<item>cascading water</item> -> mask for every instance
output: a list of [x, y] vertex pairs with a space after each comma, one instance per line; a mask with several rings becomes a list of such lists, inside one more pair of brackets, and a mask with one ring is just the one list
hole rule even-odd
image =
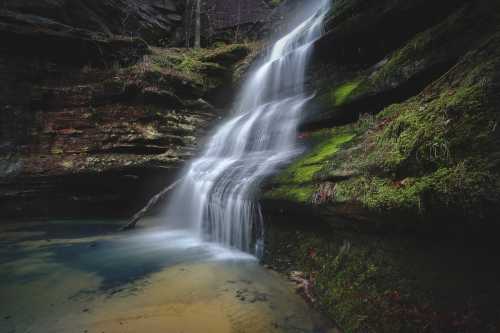
[[169, 218], [182, 221], [201, 235], [213, 241], [258, 255], [261, 249], [262, 218], [258, 204], [253, 200], [255, 191], [262, 180], [300, 152], [296, 143], [297, 129], [302, 109], [310, 97], [305, 95], [303, 87], [305, 71], [313, 42], [320, 37], [324, 18], [329, 9], [330, 0], [311, 1], [313, 6], [308, 17], [290, 32], [276, 42], [260, 66], [252, 74], [244, 85], [236, 106], [234, 116], [221, 126], [210, 139], [204, 153], [189, 165], [183, 180], [174, 193], [167, 210]]

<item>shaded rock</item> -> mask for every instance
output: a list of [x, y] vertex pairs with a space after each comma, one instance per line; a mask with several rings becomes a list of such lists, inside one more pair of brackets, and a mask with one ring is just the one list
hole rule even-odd
[[205, 99], [214, 95], [214, 91], [231, 81], [231, 75], [210, 81], [210, 76], [161, 61], [171, 56], [183, 58], [192, 55], [190, 50], [165, 50], [153, 49], [133, 66], [80, 66], [27, 54], [20, 56], [0, 52], [0, 70], [4, 79], [0, 84], [0, 101], [5, 105], [0, 115], [0, 204], [2, 217], [59, 216], [130, 216], [145, 205], [151, 197], [171, 182], [177, 171], [198, 150], [199, 140], [219, 117], [222, 109], [210, 105]]
[[27, 0], [6, 0], [0, 5], [0, 9], [20, 13], [28, 14], [38, 22], [48, 21], [55, 22], [78, 29], [96, 32], [104, 35], [109, 38], [116, 35], [141, 38], [154, 45], [164, 38], [170, 43], [180, 42], [175, 40], [182, 29], [182, 25], [177, 17], [184, 13], [184, 1], [176, 0], [113, 0], [109, 1], [89, 0], [41, 0], [36, 2]]
[[75, 65], [91, 64], [102, 65], [118, 62], [122, 64], [130, 64], [135, 62], [147, 52], [147, 46], [144, 41], [134, 38], [107, 36], [101, 33], [76, 28], [43, 18], [2, 10], [0, 14], [0, 36], [2, 40], [0, 47], [0, 52], [13, 56], [34, 55], [46, 61], [53, 61]]

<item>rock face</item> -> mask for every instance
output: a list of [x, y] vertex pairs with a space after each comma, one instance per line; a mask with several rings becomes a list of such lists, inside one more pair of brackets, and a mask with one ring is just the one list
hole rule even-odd
[[[248, 47], [239, 45], [204, 51], [152, 48], [143, 41], [174, 40], [175, 31], [180, 24], [178, 17], [183, 10], [180, 1], [4, 1], [0, 13], [0, 71], [2, 79], [0, 92], [0, 217], [86, 216], [121, 215], [128, 216], [144, 205], [150, 197], [169, 183], [177, 170], [197, 148], [199, 140], [219, 116], [220, 108], [231, 94], [232, 72], [236, 64], [249, 53]], [[131, 37], [123, 27], [124, 20], [133, 33]]]
[[300, 138], [309, 148], [305, 154], [269, 181], [263, 189], [263, 204], [267, 225], [265, 262], [280, 270], [299, 270], [314, 284], [320, 305], [346, 332], [496, 332], [500, 328], [498, 322], [500, 289], [495, 285], [500, 273], [493, 263], [499, 252], [493, 235], [497, 235], [500, 200], [500, 132], [497, 125], [500, 121], [499, 105], [500, 53], [500, 10], [498, 1], [426, 0], [404, 1], [336, 0], [324, 36], [317, 42], [309, 76], [309, 89], [317, 93], [308, 110]]
[[[202, 40], [204, 45], [210, 45], [216, 43], [238, 43], [246, 41], [255, 41], [269, 36], [263, 35], [262, 25], [269, 20], [269, 14], [272, 9], [272, 4], [267, 0], [235, 0], [231, 1], [221, 0], [206, 0], [202, 2], [203, 6], [202, 11]], [[193, 5], [187, 7], [185, 20], [187, 34], [192, 38], [194, 33], [193, 28]]]
[[56, 22], [68, 27], [102, 33], [108, 37], [116, 35], [131, 37], [139, 37], [151, 44], [156, 44], [161, 41], [171, 44], [182, 38], [182, 16], [184, 12], [184, 1], [176, 0], [53, 0], [32, 1], [28, 0], [4, 0], [0, 6], [0, 10], [29, 15], [31, 20], [41, 23], [51, 23]]
[[27, 57], [35, 59], [39, 62], [49, 62], [83, 66], [87, 64], [102, 66], [115, 63], [122, 64], [130, 64], [139, 60], [147, 51], [147, 46], [145, 42], [139, 39], [120, 36], [109, 36], [93, 31], [74, 28], [57, 22], [29, 15], [6, 11], [0, 11], [0, 34], [3, 42], [0, 47], [3, 57]]
[[[496, 216], [499, 199], [497, 157], [498, 133], [494, 124], [498, 122], [498, 113], [493, 110], [499, 96], [495, 92], [498, 72], [497, 55], [498, 12], [490, 10], [499, 4], [489, 1], [444, 1], [428, 15], [429, 1], [421, 0], [410, 3], [402, 1], [388, 1], [376, 6], [356, 1], [336, 1], [325, 36], [318, 41], [310, 74], [310, 89], [318, 92], [304, 123], [302, 139], [313, 147], [309, 155], [298, 161], [271, 182], [268, 198], [289, 200], [310, 205], [329, 214], [363, 220], [397, 220], [402, 217], [417, 223], [419, 229], [435, 219], [442, 220], [443, 214], [462, 221], [461, 226], [482, 227], [478, 220], [489, 223]], [[410, 228], [416, 224], [406, 223], [404, 228]]]

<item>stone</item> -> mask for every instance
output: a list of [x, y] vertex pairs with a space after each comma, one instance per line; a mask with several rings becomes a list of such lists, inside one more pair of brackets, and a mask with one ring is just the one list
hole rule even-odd
[[175, 36], [174, 32], [182, 28], [182, 21], [168, 21], [163, 19], [164, 15], [174, 15], [181, 16], [184, 12], [184, 1], [178, 0], [151, 0], [147, 1], [135, 0], [114, 0], [110, 1], [92, 0], [42, 0], [38, 1], [22, 0], [4, 0], [2, 4], [3, 10], [27, 14], [39, 22], [48, 21], [57, 23], [79, 29], [101, 33], [107, 36], [119, 35], [139, 37], [152, 44], [156, 43], [161, 39], [167, 38], [171, 44]]

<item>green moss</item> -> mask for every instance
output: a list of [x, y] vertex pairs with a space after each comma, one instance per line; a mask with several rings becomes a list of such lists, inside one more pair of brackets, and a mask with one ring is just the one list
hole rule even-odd
[[199, 60], [206, 62], [210, 62], [219, 64], [225, 66], [231, 66], [241, 60], [246, 56], [250, 54], [252, 45], [240, 44], [230, 44], [228, 45], [224, 45], [220, 47], [212, 49], [207, 49], [203, 54], [198, 54]]
[[330, 157], [336, 154], [342, 145], [352, 140], [355, 135], [354, 133], [345, 133], [346, 129], [342, 129], [321, 131], [313, 135], [313, 139], [318, 141], [312, 151], [293, 163], [276, 177], [277, 182], [285, 184], [302, 184], [312, 182], [316, 173], [321, 170], [325, 161]]
[[127, 70], [133, 73], [155, 72], [173, 77], [177, 77], [180, 80], [191, 82], [202, 87], [208, 88], [216, 86], [223, 80], [227, 78], [232, 66], [237, 62], [242, 60], [250, 51], [250, 46], [239, 44], [231, 44], [209, 49], [189, 49], [171, 48], [167, 49], [159, 48], [151, 48], [151, 54], [147, 55], [142, 62]]
[[[368, 208], [383, 211], [395, 209], [411, 211], [419, 214], [426, 213], [439, 207], [443, 210], [447, 209], [470, 217], [483, 215], [490, 201], [499, 201], [498, 162], [493, 159], [498, 148], [498, 139], [492, 130], [492, 124], [499, 122], [496, 107], [497, 100], [491, 92], [488, 84], [490, 76], [498, 70], [500, 64], [495, 57], [484, 57], [487, 53], [473, 53], [461, 65], [427, 89], [426, 93], [401, 104], [395, 104], [385, 109], [377, 118], [379, 131], [367, 133], [365, 141], [373, 143], [362, 153], [358, 153], [350, 163], [361, 165], [365, 163], [363, 184], [357, 192], [353, 190], [356, 181], [352, 180], [337, 187], [344, 199], [350, 195], [352, 200], [358, 200]], [[476, 56], [476, 62], [471, 61]]]
[[[449, 166], [454, 160], [468, 150], [472, 155], [488, 147], [487, 142], [492, 140], [492, 134], [487, 125], [495, 119], [494, 111], [484, 107], [489, 102], [485, 99], [486, 87], [478, 81], [469, 86], [465, 78], [464, 83], [460, 86], [439, 93], [431, 100], [423, 102], [422, 98], [416, 98], [405, 103], [391, 106], [379, 115], [379, 120], [388, 124], [375, 137], [377, 145], [373, 151], [378, 157], [377, 161], [386, 171], [399, 173], [405, 170], [417, 169], [422, 172], [434, 170], [441, 166]], [[452, 119], [451, 114], [462, 114], [463, 118]], [[489, 69], [486, 65], [484, 72]]]
[[[328, 227], [298, 229], [289, 227], [290, 217], [286, 217], [288, 223], [271, 225], [266, 231], [266, 252], [263, 261], [281, 271], [301, 271], [314, 282], [315, 294], [323, 311], [333, 319], [344, 332], [452, 332], [495, 332], [496, 308], [491, 306], [492, 296], [500, 293], [496, 280], [499, 271], [491, 262], [497, 254], [463, 248], [460, 244], [423, 242], [410, 237], [356, 233], [341, 229]], [[484, 283], [488, 283], [488, 297], [483, 297]]]
[[300, 161], [293, 164], [282, 174], [280, 176], [279, 180], [285, 183], [294, 183], [299, 184], [303, 183], [312, 182], [313, 176], [317, 172], [321, 169], [321, 164], [312, 165], [308, 165], [303, 162], [304, 161]]
[[353, 92], [359, 85], [362, 82], [358, 81], [353, 81], [345, 83], [344, 84], [334, 89], [331, 94], [332, 94], [331, 98], [334, 106], [338, 107], [346, 103]]
[[194, 58], [188, 57], [186, 56], [176, 68], [177, 68], [182, 71], [187, 72], [197, 72], [203, 66], [202, 62]]
[[339, 85], [332, 84], [330, 79], [323, 80], [317, 85], [324, 87], [323, 90], [324, 92], [319, 96], [318, 96], [317, 100], [324, 108], [334, 112], [338, 111], [342, 112], [341, 108], [347, 104], [359, 94], [359, 90], [363, 88], [362, 84], [364, 81], [358, 76], [362, 75], [358, 73], [356, 76], [358, 79], [345, 82]]
[[309, 203], [314, 192], [314, 188], [312, 184], [317, 174], [323, 167], [328, 158], [336, 154], [343, 145], [353, 139], [355, 135], [349, 127], [339, 129], [319, 131], [310, 135], [315, 144], [311, 152], [303, 156], [286, 168], [276, 176], [273, 182], [274, 187], [263, 195], [269, 199], [275, 199], [290, 200], [296, 202]]
[[321, 143], [318, 147], [314, 149], [313, 154], [309, 155], [305, 163], [310, 164], [318, 163], [323, 162], [328, 158], [332, 156], [337, 153], [343, 144], [352, 140], [355, 135], [354, 133], [346, 133], [342, 134], [334, 135], [330, 138], [326, 140], [326, 142]]
[[[475, 216], [482, 216], [488, 209], [488, 202], [492, 200], [499, 200], [498, 193], [499, 184], [498, 177], [487, 168], [488, 160], [470, 160], [447, 167], [442, 167], [431, 173], [416, 177], [408, 177], [402, 180], [394, 180], [387, 178], [366, 175], [352, 178], [345, 181], [338, 182], [336, 186], [335, 201], [339, 203], [357, 201], [361, 203], [368, 209], [377, 211], [386, 214], [394, 210], [411, 214], [425, 215], [430, 210], [435, 207], [447, 208], [457, 213], [469, 214], [474, 211]], [[408, 223], [415, 220], [407, 220]]]
[[[354, 92], [351, 98], [359, 98], [376, 95], [384, 96], [380, 93], [402, 89], [414, 89], [416, 94], [426, 82], [430, 83], [445, 73], [459, 57], [463, 55], [464, 51], [476, 46], [481, 42], [483, 37], [494, 31], [497, 20], [490, 13], [491, 7], [469, 3], [459, 7], [445, 19], [438, 24], [417, 34], [398, 49], [393, 52], [366, 73], [360, 84]], [[480, 16], [482, 24], [478, 24]]]
[[[488, 231], [496, 229], [500, 196], [500, 155], [498, 78], [500, 73], [500, 34], [479, 41], [482, 45], [464, 55], [464, 51], [452, 52], [443, 58], [440, 52], [447, 49], [446, 38], [451, 34], [462, 37], [462, 28], [451, 18], [448, 24], [418, 35], [401, 50], [397, 51], [374, 77], [377, 84], [399, 84], [435, 61], [462, 58], [444, 75], [440, 74], [416, 96], [402, 103], [389, 106], [374, 119], [362, 119], [348, 129], [356, 135], [338, 149], [325, 148], [327, 153], [323, 154], [321, 146], [339, 134], [342, 128], [314, 133], [311, 140], [318, 142], [310, 152], [278, 176], [277, 198], [287, 198], [278, 190], [306, 184], [315, 191], [320, 191], [324, 181], [333, 194], [329, 201], [315, 207], [315, 212], [326, 220], [324, 224], [299, 221], [296, 225], [321, 228], [312, 232], [294, 229], [276, 234], [266, 230], [268, 256], [266, 261], [280, 270], [300, 270], [315, 283], [316, 295], [323, 309], [347, 332], [497, 332], [499, 288], [495, 287], [499, 272], [494, 264], [498, 249], [473, 252], [489, 243]], [[361, 84], [352, 89], [339, 87], [339, 100], [332, 90], [330, 102], [346, 103], [365, 87]], [[361, 219], [339, 224], [334, 217], [340, 215]], [[331, 177], [331, 171], [352, 171], [344, 177]], [[443, 239], [460, 238], [459, 242], [450, 244]], [[480, 235], [478, 244], [474, 244], [474, 234]], [[446, 33], [437, 36], [438, 30], [443, 28]], [[314, 192], [306, 197], [316, 197]]]
[[[376, 117], [363, 117], [354, 125], [315, 132], [310, 135], [311, 141], [317, 142], [310, 151], [279, 174], [273, 181], [279, 185], [312, 185], [316, 192], [313, 196], [322, 198], [321, 204], [329, 203], [346, 207], [360, 207], [348, 212], [356, 217], [376, 216], [378, 222], [380, 216], [392, 216], [381, 222], [391, 226], [398, 216], [407, 216], [401, 220], [426, 229], [437, 215], [450, 214], [462, 218], [462, 224], [485, 219], [494, 219], [496, 209], [492, 202], [500, 203], [500, 154], [498, 150], [500, 143], [497, 126], [500, 120], [497, 110], [500, 102], [495, 86], [500, 68], [498, 53], [499, 35], [486, 41], [482, 47], [470, 53], [448, 73], [429, 86], [421, 94], [402, 103], [389, 106]], [[354, 86], [348, 84], [337, 89], [340, 95], [348, 95]], [[329, 186], [320, 186], [327, 181]]]
[[305, 204], [310, 202], [312, 195], [314, 191], [313, 187], [310, 185], [295, 186], [291, 185], [284, 185], [275, 188], [267, 192], [265, 197], [269, 199], [285, 200], [293, 202]]

